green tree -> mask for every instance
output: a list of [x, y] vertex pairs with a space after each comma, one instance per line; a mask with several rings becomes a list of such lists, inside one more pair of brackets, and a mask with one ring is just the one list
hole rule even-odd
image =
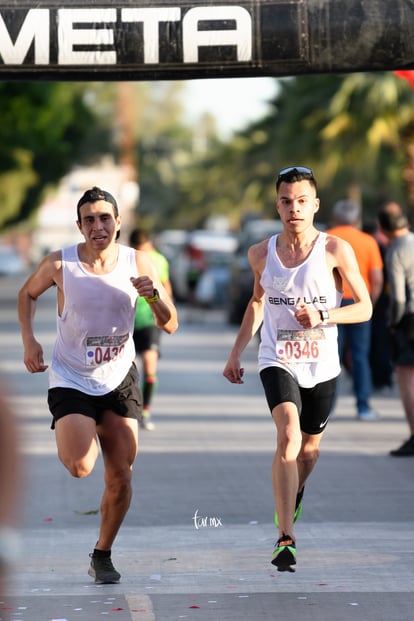
[[[202, 202], [204, 213], [212, 212], [219, 206], [233, 215], [235, 223], [248, 211], [259, 212], [266, 216], [274, 214], [275, 177], [280, 167], [291, 164], [306, 164], [313, 167], [318, 179], [322, 206], [319, 219], [329, 223], [332, 203], [339, 198], [350, 196], [362, 201], [365, 217], [372, 218], [379, 201], [389, 197], [405, 202], [407, 197], [405, 181], [412, 181], [414, 209], [414, 121], [413, 93], [406, 82], [389, 72], [365, 74], [300, 76], [278, 80], [279, 88], [270, 114], [234, 137], [229, 143], [220, 146], [203, 161], [192, 166], [202, 167], [204, 174], [192, 172], [191, 179], [197, 178], [197, 205]], [[181, 188], [190, 203], [195, 192], [190, 185], [182, 183]]]
[[56, 183], [61, 176], [67, 172], [75, 161], [86, 160], [96, 153], [97, 140], [106, 148], [109, 138], [107, 130], [100, 125], [92, 110], [87, 104], [84, 97], [85, 87], [81, 84], [64, 83], [4, 82], [0, 84], [0, 103], [1, 115], [0, 136], [0, 199], [2, 206], [0, 214], [0, 229], [16, 223], [29, 219], [37, 207], [43, 191], [50, 184]]
[[344, 75], [301, 76], [280, 81], [280, 90], [274, 101], [274, 112], [262, 125], [268, 136], [268, 143], [274, 144], [275, 160], [283, 156], [283, 165], [291, 163], [306, 163], [312, 166], [317, 174], [322, 198], [322, 215], [328, 220], [332, 202], [345, 195], [352, 195], [356, 198], [361, 198], [371, 212], [381, 199], [392, 196], [398, 200], [404, 200], [403, 169], [405, 154], [402, 138], [403, 132], [412, 126], [414, 110], [412, 93], [408, 85], [391, 72], [383, 73], [359, 73]]

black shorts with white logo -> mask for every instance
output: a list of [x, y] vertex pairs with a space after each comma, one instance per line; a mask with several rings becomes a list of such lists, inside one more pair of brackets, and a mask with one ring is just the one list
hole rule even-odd
[[299, 415], [301, 430], [310, 435], [316, 435], [323, 432], [327, 424], [333, 403], [336, 388], [337, 378], [322, 382], [311, 388], [301, 388], [291, 374], [284, 369], [277, 367], [267, 367], [260, 372], [260, 376], [264, 389], [270, 412], [278, 405], [285, 402], [292, 402], [296, 405]]
[[142, 408], [142, 399], [141, 392], [138, 385], [138, 372], [135, 364], [133, 363], [126, 377], [116, 389], [104, 395], [89, 395], [81, 391], [75, 389], [64, 387], [56, 387], [48, 390], [48, 403], [50, 411], [53, 417], [51, 428], [54, 429], [55, 425], [55, 421], [67, 415], [75, 413], [81, 414], [94, 419], [98, 425], [105, 410], [111, 410], [122, 417], [135, 419], [139, 419]]

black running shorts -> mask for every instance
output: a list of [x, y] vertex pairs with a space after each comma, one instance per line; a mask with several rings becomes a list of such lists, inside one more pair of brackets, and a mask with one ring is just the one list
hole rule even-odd
[[160, 354], [160, 349], [161, 329], [154, 325], [155, 326], [149, 326], [135, 330], [134, 329], [133, 337], [136, 353], [140, 354], [145, 351], [152, 350], [156, 351]]
[[260, 372], [260, 376], [264, 389], [268, 405], [271, 412], [278, 405], [285, 402], [293, 402], [296, 406], [298, 410], [300, 421], [300, 427], [303, 432], [312, 435], [316, 435], [324, 431], [328, 420], [333, 403], [336, 387], [337, 378], [332, 379], [318, 384], [312, 388], [306, 388], [300, 387], [290, 373], [283, 369], [278, 367], [267, 367]]
[[391, 334], [392, 357], [393, 361], [396, 366], [414, 366], [414, 314], [409, 314], [404, 316]]
[[133, 363], [126, 377], [117, 388], [107, 394], [98, 396], [94, 395], [89, 395], [81, 391], [75, 389], [63, 387], [58, 387], [49, 389], [48, 394], [48, 403], [50, 411], [53, 417], [51, 428], [54, 429], [55, 425], [55, 421], [67, 415], [75, 413], [79, 413], [94, 419], [98, 425], [102, 415], [105, 410], [111, 410], [123, 417], [127, 418], [138, 419], [141, 413], [142, 407], [142, 399], [141, 392], [138, 386], [138, 372], [134, 363]]

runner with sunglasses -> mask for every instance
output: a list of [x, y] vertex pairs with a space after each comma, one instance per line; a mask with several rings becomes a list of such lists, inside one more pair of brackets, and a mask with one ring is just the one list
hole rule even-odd
[[[314, 218], [319, 208], [316, 181], [312, 170], [304, 166], [293, 166], [280, 170], [276, 183], [276, 209], [283, 226], [283, 232], [250, 247], [248, 257], [254, 276], [253, 291], [223, 374], [230, 383], [243, 384], [244, 369], [241, 365], [242, 353], [261, 325], [261, 340], [258, 357], [260, 375], [268, 405], [277, 430], [276, 450], [272, 466], [272, 478], [275, 507], [275, 524], [279, 531], [271, 562], [281, 571], [293, 571], [296, 563], [296, 542], [294, 524], [301, 515], [304, 486], [319, 457], [319, 446], [328, 421], [340, 367], [337, 339], [337, 324], [366, 321], [371, 317], [372, 304], [352, 247], [343, 240], [319, 231], [314, 225]], [[353, 296], [353, 304], [340, 308], [344, 281], [348, 284]]]

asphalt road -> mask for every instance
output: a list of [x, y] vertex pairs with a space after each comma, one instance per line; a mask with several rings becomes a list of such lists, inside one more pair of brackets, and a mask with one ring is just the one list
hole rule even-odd
[[[414, 602], [414, 458], [392, 458], [387, 453], [406, 437], [407, 429], [397, 391], [374, 396], [373, 405], [382, 414], [379, 422], [356, 421], [348, 380], [343, 377], [337, 409], [323, 440], [321, 457], [306, 490], [303, 515], [297, 526], [298, 565], [296, 573], [278, 574], [270, 563], [275, 536], [270, 471], [276, 436], [256, 372], [256, 343], [252, 343], [245, 355], [246, 378], [244, 386], [232, 386], [220, 375], [235, 335], [220, 311], [180, 311], [181, 326], [175, 335], [163, 337], [158, 390], [154, 403], [155, 431], [140, 433], [140, 452], [135, 465], [133, 503], [113, 549], [113, 561], [123, 578], [119, 585], [96, 586], [87, 575], [88, 556], [96, 540], [103, 471], [100, 459], [93, 474], [82, 480], [73, 480], [58, 461], [46, 401], [47, 375], [29, 375], [22, 364], [22, 350], [15, 310], [15, 296], [20, 282], [0, 279], [0, 372], [8, 378], [9, 398], [21, 424], [21, 450], [27, 484], [22, 491], [21, 531], [24, 550], [10, 577], [7, 594], [0, 606], [0, 621], [97, 621], [103, 618], [120, 621], [173, 621], [180, 619], [203, 621], [238, 621], [279, 618], [288, 621], [412, 621]], [[54, 337], [53, 291], [38, 304], [37, 333], [49, 359]]]

